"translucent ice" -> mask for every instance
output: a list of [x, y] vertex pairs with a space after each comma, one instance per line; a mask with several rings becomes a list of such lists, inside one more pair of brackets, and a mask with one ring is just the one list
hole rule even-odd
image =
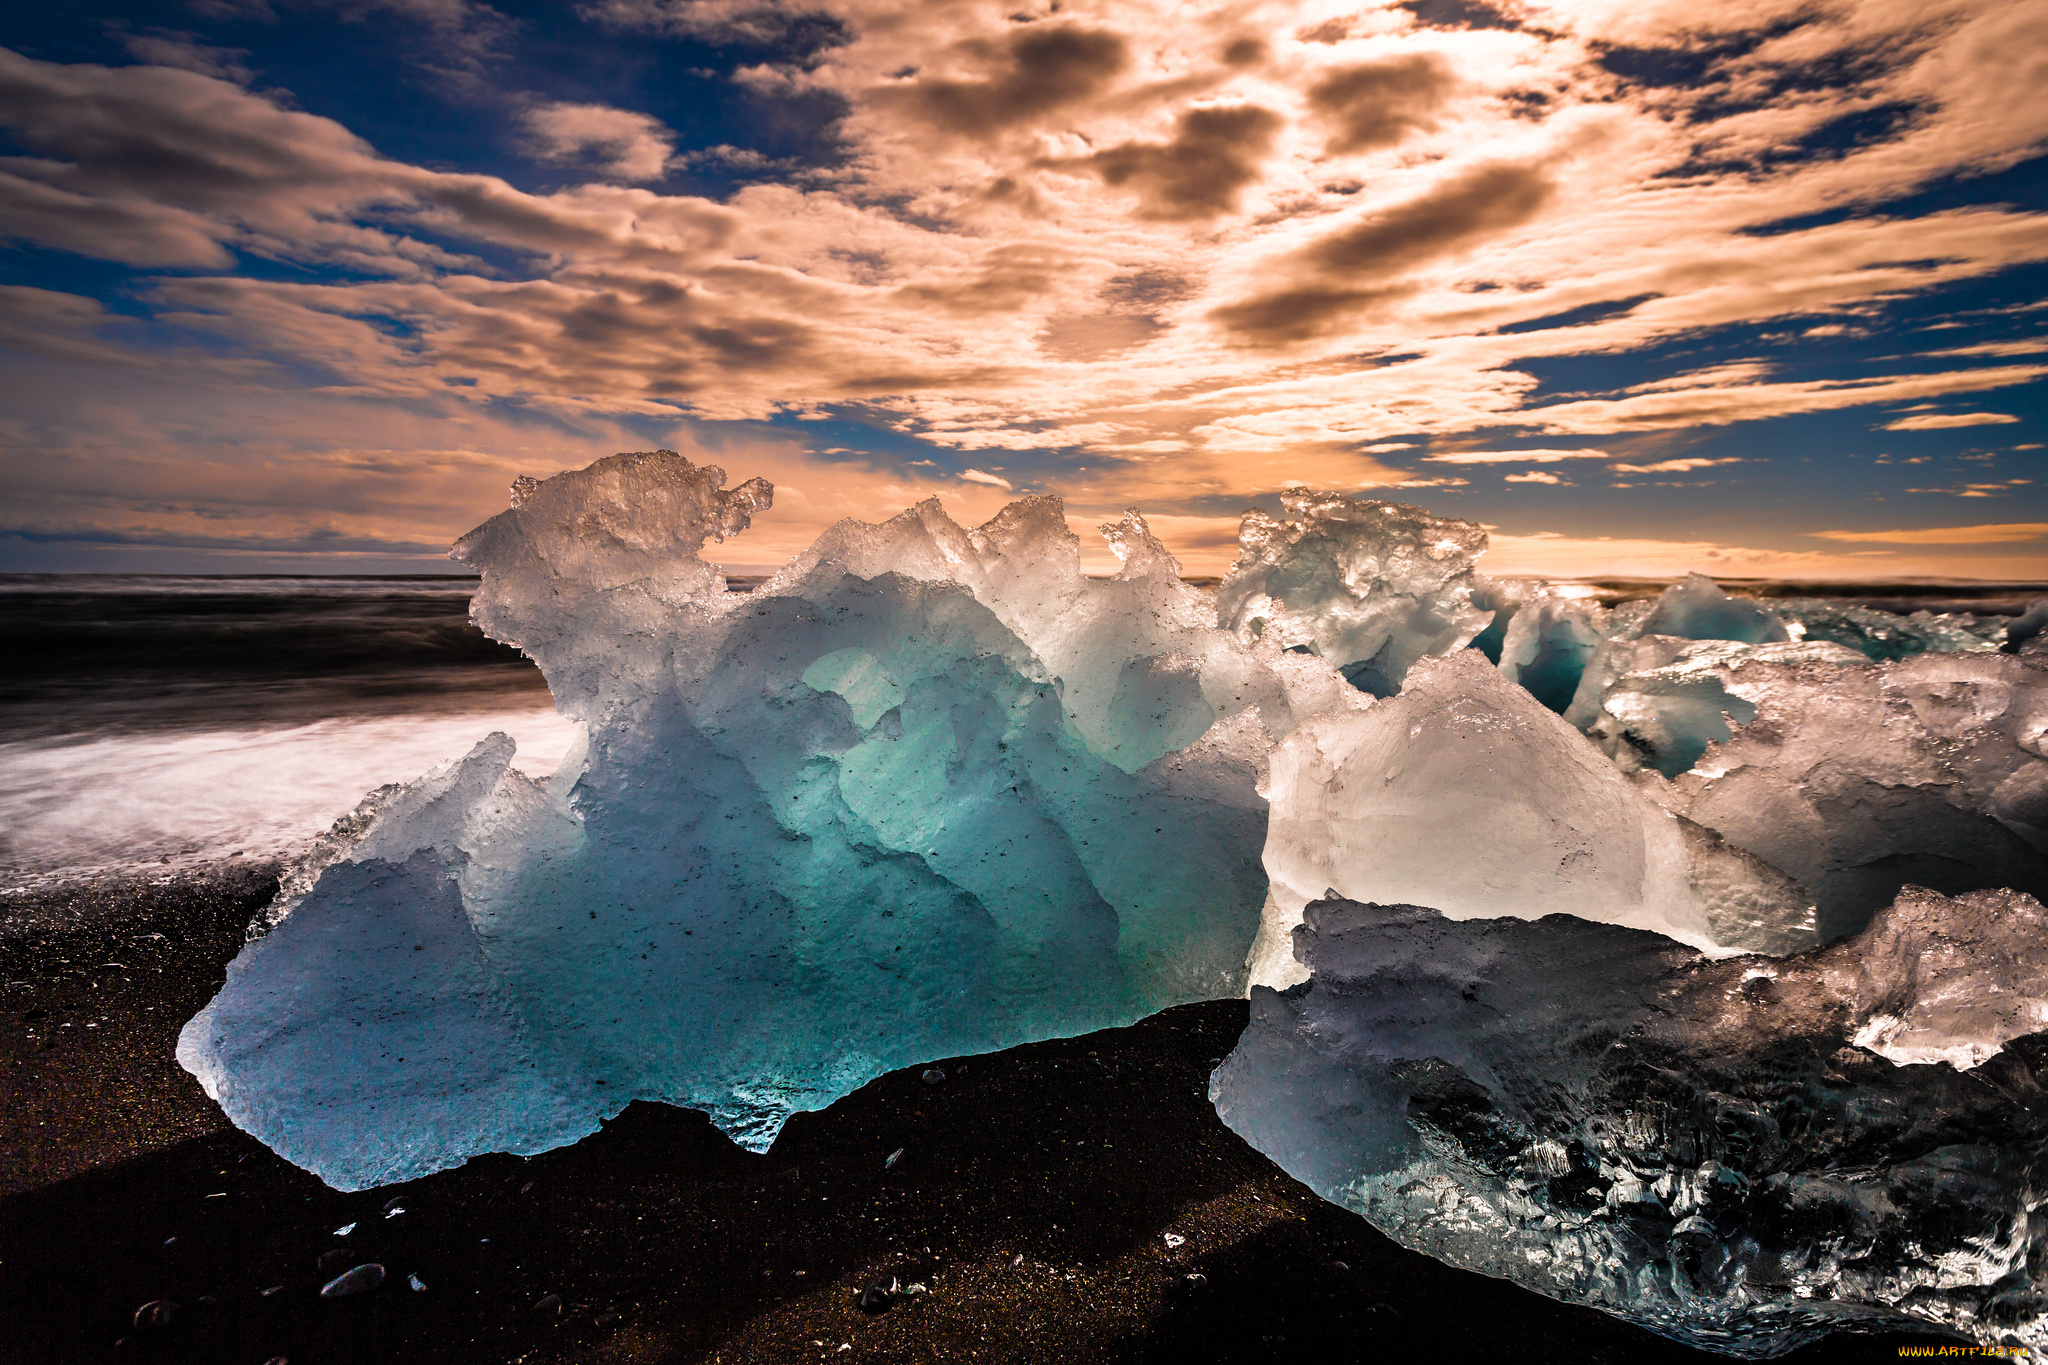
[[1357, 687], [1379, 697], [1394, 694], [1416, 659], [1464, 648], [1493, 619], [1494, 611], [1474, 604], [1475, 560], [1487, 548], [1486, 532], [1477, 524], [1439, 517], [1411, 506], [1302, 489], [1282, 493], [1284, 520], [1255, 509], [1242, 519], [1239, 558], [1216, 592], [1217, 617], [1223, 625], [1252, 639], [1275, 635], [1285, 647], [1306, 649], [1336, 665]]
[[1498, 664], [1504, 676], [1519, 683], [1547, 708], [1562, 713], [1571, 705], [1585, 670], [1608, 632], [1606, 613], [1595, 603], [1541, 589], [1518, 605], [1504, 633]]
[[1272, 898], [1254, 954], [1254, 981], [1283, 986], [1300, 970], [1284, 956], [1286, 936], [1307, 903], [1328, 891], [1356, 899], [1430, 904], [1454, 919], [1567, 912], [1591, 920], [1649, 928], [1708, 951], [1791, 951], [1814, 943], [1811, 911], [1789, 880], [1653, 802], [1572, 728], [1471, 651], [1417, 662], [1401, 694], [1358, 713], [1312, 718], [1277, 746], [1270, 759], [1270, 816], [1264, 855]]
[[1814, 897], [1824, 938], [1854, 931], [1910, 881], [1949, 893], [2000, 886], [2048, 896], [2048, 674], [2026, 659], [1995, 652], [1925, 653], [1892, 663], [1858, 667], [1746, 660], [1720, 671], [1728, 691], [1755, 707], [1754, 719], [1707, 749], [1693, 770], [1675, 778], [1676, 808], [1795, 878]]
[[1269, 736], [1284, 734], [1303, 716], [1358, 705], [1329, 666], [1283, 652], [1277, 637], [1254, 648], [1217, 626], [1214, 601], [1180, 579], [1180, 567], [1135, 510], [1100, 530], [1123, 566], [1112, 580], [1091, 580], [1081, 572], [1078, 540], [1068, 531], [1060, 501], [1039, 496], [1013, 502], [985, 526], [969, 531], [956, 525], [933, 498], [878, 526], [846, 519], [764, 585], [764, 596], [797, 590], [820, 565], [835, 564], [862, 578], [893, 572], [923, 582], [957, 584], [985, 606], [1059, 679], [1069, 718], [1100, 754], [1130, 773], [1196, 740], [1216, 721], [1254, 710]]
[[2041, 653], [2044, 635], [2048, 635], [2048, 598], [2031, 601], [2027, 610], [2008, 624], [2002, 648], [2011, 653]]
[[1791, 958], [1707, 960], [1654, 934], [1564, 917], [1452, 921], [1426, 908], [1324, 900], [1310, 906], [1294, 945], [1313, 981], [1282, 994], [1255, 987], [1252, 1023], [1211, 1084], [1223, 1120], [1291, 1173], [1408, 1246], [1562, 1299], [1593, 1305], [1692, 1344], [1751, 1357], [1775, 1355], [1835, 1329], [1934, 1324], [1986, 1343], [2048, 1350], [2048, 1228], [2037, 1212], [2048, 1184], [2048, 1125], [2038, 1100], [2048, 1058], [2048, 966], [2039, 948], [2048, 918], [2029, 896], [1980, 891], [1954, 901], [1911, 889], [1857, 938]]
[[1829, 641], [1752, 645], [1720, 640], [1694, 641], [1652, 634], [1627, 643], [1627, 671], [1601, 691], [1591, 719], [1576, 711], [1584, 730], [1624, 772], [1648, 768], [1670, 778], [1693, 767], [1710, 743], [1730, 738], [1730, 724], [1743, 725], [1756, 718], [1755, 704], [1728, 687], [1732, 668], [1744, 662], [1856, 667], [1869, 662], [1864, 654]]
[[1058, 504], [1030, 499], [970, 533], [927, 504], [877, 528], [846, 522], [756, 593], [730, 595], [699, 547], [743, 528], [772, 492], [663, 452], [622, 456], [515, 491], [516, 506], [464, 538], [456, 552], [484, 572], [476, 619], [539, 660], [562, 710], [585, 724], [588, 744], [542, 786], [510, 770], [511, 744], [495, 737], [459, 764], [370, 803], [289, 886], [274, 927], [235, 962], [223, 993], [185, 1029], [179, 1055], [239, 1125], [340, 1188], [403, 1180], [489, 1150], [534, 1151], [575, 1139], [639, 1096], [702, 1108], [741, 1143], [765, 1147], [792, 1110], [821, 1106], [882, 1072], [914, 1061], [1126, 1022], [1173, 1003], [1238, 994], [1265, 890], [1259, 760], [1301, 712], [1370, 705], [1323, 661], [1224, 632], [1135, 515], [1109, 528], [1126, 570], [1108, 583], [1084, 580]]
[[1775, 599], [1770, 605], [1796, 639], [1833, 642], [1855, 650], [1873, 661], [1892, 661], [1923, 652], [1963, 652], [1995, 649], [1999, 642], [1991, 636], [1992, 627], [1982, 626], [1976, 618], [1919, 611], [1905, 615], [1817, 598]]
[[1791, 638], [1783, 621], [1771, 611], [1753, 600], [1730, 597], [1705, 575], [1693, 573], [1661, 593], [1650, 616], [1640, 625], [1639, 634], [1676, 636], [1696, 640], [1725, 640], [1755, 644], [1783, 642]]

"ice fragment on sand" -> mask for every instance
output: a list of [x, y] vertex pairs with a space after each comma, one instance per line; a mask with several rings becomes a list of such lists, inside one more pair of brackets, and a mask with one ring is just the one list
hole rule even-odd
[[320, 1291], [320, 1296], [324, 1298], [335, 1298], [373, 1291], [382, 1285], [386, 1276], [385, 1267], [379, 1263], [372, 1262], [354, 1267], [324, 1285]]
[[1777, 1354], [1845, 1325], [1935, 1324], [1988, 1343], [2048, 1348], [2048, 1228], [2034, 1211], [2048, 1175], [2048, 1129], [2037, 1100], [2048, 1057], [2048, 967], [2039, 948], [2047, 921], [2038, 902], [2013, 892], [1977, 892], [1954, 900], [1911, 888], [1856, 938], [1790, 958], [1709, 960], [1654, 934], [1565, 917], [1452, 921], [1426, 908], [1322, 900], [1310, 906], [1294, 944], [1313, 981], [1284, 993], [1254, 988], [1252, 1023], [1211, 1084], [1223, 1120], [1293, 1175], [1412, 1248], [1565, 1300], [1587, 1303], [1691, 1343], [1750, 1357]]
[[1660, 807], [1559, 718], [1472, 652], [1418, 662], [1401, 694], [1360, 713], [1311, 719], [1274, 749], [1267, 786], [1271, 807], [1264, 861], [1271, 885], [1251, 975], [1264, 985], [1288, 985], [1301, 970], [1283, 953], [1304, 905], [1328, 891], [1356, 898], [1431, 904], [1455, 920], [1508, 913], [1533, 919], [1556, 912], [1655, 930], [1708, 951], [1792, 951], [1815, 942], [1810, 912], [1789, 880]]
[[574, 1140], [637, 1097], [700, 1107], [743, 1145], [766, 1147], [791, 1111], [822, 1105], [896, 1066], [1130, 1021], [1171, 1004], [1239, 993], [1264, 891], [1258, 766], [1272, 739], [1312, 711], [1370, 705], [1324, 662], [1225, 632], [1134, 513], [1108, 529], [1126, 571], [1105, 583], [1085, 579], [1057, 502], [1027, 499], [970, 533], [928, 503], [878, 527], [846, 521], [754, 594], [730, 594], [698, 549], [743, 528], [771, 491], [661, 452], [613, 457], [537, 485], [457, 547], [484, 575], [476, 619], [538, 659], [562, 710], [585, 725], [588, 741], [543, 785], [510, 769], [511, 741], [495, 735], [462, 761], [381, 799], [294, 884], [296, 907], [233, 963], [226, 988], [185, 1030], [178, 1054], [238, 1124], [340, 1188], [409, 1179], [491, 1149], [531, 1153]]
[[1276, 638], [1283, 647], [1306, 649], [1335, 665], [1361, 689], [1379, 697], [1394, 694], [1416, 659], [1464, 648], [1491, 620], [1495, 612], [1474, 605], [1475, 560], [1487, 547], [1486, 531], [1474, 523], [1436, 517], [1422, 509], [1334, 492], [1298, 489], [1282, 492], [1283, 519], [1255, 509], [1242, 518], [1239, 558], [1216, 592], [1217, 620], [1248, 638]]

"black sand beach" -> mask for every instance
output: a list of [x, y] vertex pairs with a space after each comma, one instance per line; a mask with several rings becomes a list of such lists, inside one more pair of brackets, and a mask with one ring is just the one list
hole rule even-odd
[[[1133, 1026], [939, 1065], [947, 1079], [927, 1085], [916, 1068], [885, 1076], [819, 1114], [798, 1115], [766, 1156], [738, 1150], [695, 1112], [637, 1103], [584, 1143], [530, 1159], [494, 1155], [404, 1186], [340, 1195], [233, 1129], [172, 1057], [177, 1031], [217, 988], [250, 913], [270, 898], [274, 868], [252, 866], [160, 886], [130, 881], [8, 899], [0, 933], [0, 1358], [8, 1362], [565, 1362], [1486, 1360], [1612, 1362], [1717, 1360], [1589, 1310], [1568, 1307], [1404, 1250], [1292, 1180], [1222, 1126], [1206, 1100], [1207, 1075], [1244, 1025], [1245, 1005], [1227, 1001], [1172, 1010]], [[1841, 1335], [1785, 1359], [1808, 1363], [1878, 1360], [1929, 1337]], [[319, 1286], [349, 1266], [374, 1261], [388, 1268], [381, 1288], [355, 1298], [321, 1299]], [[166, 1326], [137, 1328], [136, 1310], [158, 1299], [177, 1304]], [[924, 1285], [863, 1313], [863, 1289]]]

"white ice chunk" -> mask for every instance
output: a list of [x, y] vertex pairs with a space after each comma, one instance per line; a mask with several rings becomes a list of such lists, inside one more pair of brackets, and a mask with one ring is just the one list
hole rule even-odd
[[1416, 659], [1461, 649], [1489, 624], [1495, 612], [1474, 604], [1475, 560], [1487, 547], [1486, 531], [1474, 523], [1442, 518], [1405, 504], [1355, 499], [1344, 493], [1296, 489], [1282, 493], [1283, 520], [1256, 509], [1246, 513], [1241, 524], [1239, 557], [1215, 595], [1218, 621], [1248, 638], [1276, 637], [1284, 647], [1307, 649], [1340, 668], [1356, 686], [1379, 697], [1394, 693]]
[[1606, 645], [1610, 658], [1625, 652], [1632, 667], [1600, 691], [1595, 714], [1582, 728], [1624, 772], [1648, 767], [1670, 778], [1692, 767], [1710, 743], [1730, 737], [1730, 724], [1741, 725], [1755, 718], [1755, 705], [1727, 688], [1731, 669], [1742, 663], [1861, 666], [1870, 662], [1862, 653], [1829, 641], [1751, 645], [1722, 640], [1689, 641], [1654, 635]]
[[1857, 668], [1747, 660], [1721, 670], [1727, 690], [1755, 707], [1755, 716], [1675, 780], [1676, 808], [1795, 878], [1815, 899], [1824, 938], [1854, 932], [1910, 882], [1948, 893], [2000, 886], [2048, 896], [2048, 760], [2042, 757], [2048, 721], [2048, 673], [2006, 653], [1923, 653], [1897, 662]]
[[[1292, 927], [1306, 904], [1329, 891], [1351, 898], [1432, 905], [1453, 919], [1569, 913], [1592, 920], [1652, 929], [1707, 951], [1792, 951], [1814, 942], [1811, 912], [1787, 879], [1700, 832], [1647, 797], [1580, 735], [1471, 651], [1418, 662], [1401, 694], [1360, 713], [1311, 719], [1274, 749], [1267, 788], [1271, 809], [1264, 858], [1272, 895], [1254, 958], [1270, 964], [1277, 960], [1275, 936]], [[1287, 985], [1285, 972], [1253, 980]]]

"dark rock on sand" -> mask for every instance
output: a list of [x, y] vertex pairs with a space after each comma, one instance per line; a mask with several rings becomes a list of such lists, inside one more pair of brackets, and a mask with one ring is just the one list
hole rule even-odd
[[321, 1287], [320, 1294], [322, 1298], [339, 1298], [371, 1292], [382, 1285], [386, 1277], [385, 1267], [380, 1263], [371, 1262], [355, 1266]]

